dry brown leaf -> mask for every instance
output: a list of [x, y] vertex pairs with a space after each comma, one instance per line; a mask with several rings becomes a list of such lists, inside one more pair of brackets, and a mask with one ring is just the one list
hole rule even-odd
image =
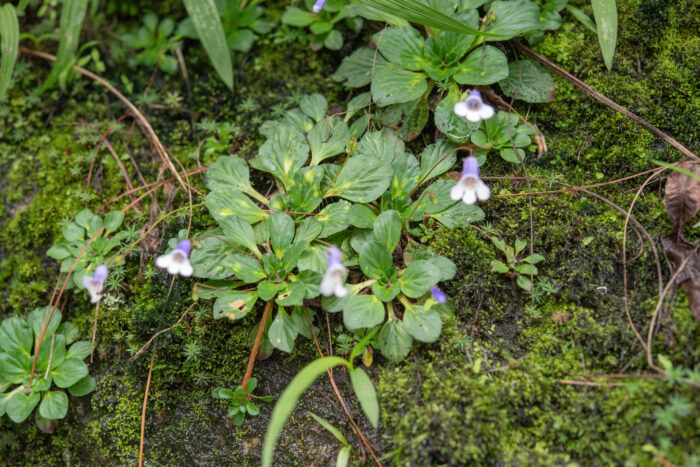
[[[665, 188], [664, 205], [667, 213], [672, 220], [674, 224], [670, 235], [676, 236], [677, 238], [682, 239], [682, 230], [685, 224], [691, 220], [700, 209], [700, 182], [697, 180], [683, 173], [677, 171], [673, 171], [667, 180]], [[700, 167], [689, 161], [681, 161], [677, 166], [691, 172], [700, 177]]]

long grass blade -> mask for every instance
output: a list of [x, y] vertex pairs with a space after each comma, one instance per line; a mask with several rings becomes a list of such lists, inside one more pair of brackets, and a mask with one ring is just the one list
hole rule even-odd
[[609, 71], [612, 67], [612, 62], [616, 45], [617, 35], [617, 9], [615, 0], [592, 0], [592, 6], [595, 20], [597, 27], [598, 38], [605, 64]]
[[9, 3], [0, 7], [0, 47], [2, 63], [0, 65], [0, 101], [5, 100], [5, 94], [10, 84], [13, 70], [16, 62], [19, 42], [19, 26], [16, 12], [13, 6]]
[[209, 55], [211, 61], [218, 74], [229, 89], [233, 90], [233, 70], [230, 52], [227, 43], [226, 38], [218, 11], [213, 0], [184, 0], [184, 4], [193, 23], [202, 44]]

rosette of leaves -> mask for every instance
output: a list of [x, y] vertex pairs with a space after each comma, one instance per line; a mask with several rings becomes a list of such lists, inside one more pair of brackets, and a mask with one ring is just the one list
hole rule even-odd
[[132, 65], [144, 65], [150, 67], [154, 67], [157, 63], [161, 70], [169, 74], [175, 73], [178, 68], [178, 61], [170, 52], [177, 47], [179, 37], [173, 34], [175, 27], [175, 21], [171, 18], [167, 17], [160, 21], [154, 13], [146, 13], [143, 18], [143, 26], [135, 33], [127, 33], [122, 36], [122, 41], [129, 47], [139, 52], [132, 61]]
[[[277, 314], [266, 329], [266, 345], [290, 352], [299, 333], [310, 338], [309, 323], [314, 315], [304, 307], [319, 296], [319, 286], [327, 264], [325, 252], [329, 244], [338, 245], [344, 253], [344, 265], [351, 268], [349, 288], [353, 298], [333, 305], [331, 311], [340, 311], [350, 304], [345, 323], [350, 330], [376, 327], [389, 319], [382, 329], [379, 349], [394, 361], [406, 354], [414, 337], [426, 342], [439, 336], [441, 323], [438, 305], [430, 301], [428, 290], [439, 281], [451, 278], [455, 267], [447, 258], [433, 257], [407, 264], [396, 248], [402, 239], [405, 246], [413, 224], [431, 216], [449, 228], [484, 218], [480, 208], [451, 200], [448, 194], [455, 180], [439, 178], [455, 165], [454, 145], [445, 141], [426, 147], [420, 160], [406, 151], [403, 141], [390, 129], [365, 132], [359, 143], [349, 144], [354, 123], [349, 127], [344, 119], [327, 115], [327, 102], [321, 95], [312, 95], [301, 98], [299, 109], [289, 110], [281, 120], [265, 123], [260, 130], [268, 139], [249, 163], [237, 156], [222, 156], [208, 167], [206, 182], [210, 191], [204, 202], [220, 227], [196, 237], [191, 260], [197, 277], [209, 280], [196, 291], [200, 298], [214, 298], [213, 317], [237, 320], [249, 314], [258, 300], [277, 304]], [[270, 185], [277, 192], [268, 200], [250, 184], [250, 167], [271, 177]], [[395, 337], [409, 327], [412, 331], [397, 344]], [[324, 162], [342, 154], [347, 156], [336, 163]], [[361, 307], [371, 318], [354, 314]], [[419, 330], [426, 326], [431, 328], [422, 335]], [[410, 316], [406, 325], [400, 316]]]
[[281, 19], [283, 24], [303, 28], [308, 27], [311, 34], [306, 38], [314, 51], [324, 47], [331, 50], [339, 50], [344, 44], [342, 33], [334, 27], [342, 20], [352, 30], [357, 32], [362, 28], [363, 22], [362, 18], [358, 17], [356, 9], [349, 5], [343, 0], [327, 0], [322, 10], [318, 14], [311, 11], [316, 0], [304, 0], [305, 9], [294, 7], [288, 7]]
[[[214, 2], [220, 16], [229, 49], [245, 53], [249, 52], [255, 40], [261, 35], [268, 34], [276, 24], [264, 18], [264, 8], [258, 5], [240, 1], [215, 0]], [[177, 31], [180, 35], [193, 39], [200, 39], [190, 17], [186, 18], [180, 24]]]
[[540, 19], [540, 6], [528, 0], [501, 2], [493, 2], [480, 20], [478, 7], [485, 2], [468, 2], [463, 6], [454, 7], [456, 2], [440, 1], [432, 2], [437, 9], [457, 19], [474, 30], [481, 30], [489, 35], [472, 35], [453, 32], [427, 29], [427, 38], [413, 26], [390, 26], [375, 34], [373, 40], [377, 50], [362, 48], [345, 58], [333, 78], [351, 89], [370, 85], [372, 100], [383, 109], [381, 117], [385, 125], [400, 128], [399, 133], [404, 140], [411, 140], [418, 136], [427, 123], [432, 106], [430, 97], [435, 89], [447, 94], [434, 109], [436, 127], [455, 142], [466, 143], [479, 125], [454, 114], [453, 106], [461, 97], [460, 86], [485, 86], [500, 83], [505, 94], [530, 102], [544, 102], [552, 99], [554, 87], [551, 77], [538, 65], [530, 61], [509, 64], [503, 50], [487, 42], [506, 40], [531, 31], [540, 31], [553, 25]]
[[35, 420], [43, 431], [52, 431], [53, 421], [66, 417], [69, 402], [66, 390], [72, 395], [78, 397], [92, 392], [96, 387], [94, 379], [88, 374], [88, 369], [83, 360], [91, 353], [91, 344], [87, 341], [74, 342], [77, 335], [77, 329], [69, 323], [60, 324], [62, 316], [60, 310], [55, 310], [46, 330], [39, 353], [36, 357], [36, 365], [30, 386], [29, 381], [38, 341], [47, 308], [34, 309], [26, 320], [20, 317], [6, 318], [0, 325], [0, 406], [0, 416], [6, 414], [14, 423], [20, 423], [27, 419], [38, 404]]
[[[60, 269], [62, 273], [67, 273], [72, 269], [73, 284], [67, 283], [67, 289], [75, 285], [80, 289], [84, 288], [82, 278], [87, 274], [92, 274], [96, 266], [104, 262], [129, 234], [125, 231], [115, 232], [121, 225], [124, 217], [124, 212], [117, 210], [110, 212], [103, 218], [86, 209], [77, 214], [73, 221], [63, 222], [62, 231], [64, 240], [52, 246], [47, 252], [48, 256], [55, 259], [61, 263]], [[94, 237], [93, 241], [88, 245], [88, 242]]]
[[229, 400], [228, 415], [232, 417], [236, 426], [242, 426], [246, 415], [255, 416], [260, 413], [260, 409], [255, 402], [249, 399], [253, 398], [265, 402], [272, 402], [273, 396], [256, 396], [252, 393], [257, 386], [257, 378], [250, 378], [246, 384], [246, 388], [239, 386], [234, 390], [222, 387], [218, 387], [212, 390], [212, 396], [217, 399], [222, 399]]

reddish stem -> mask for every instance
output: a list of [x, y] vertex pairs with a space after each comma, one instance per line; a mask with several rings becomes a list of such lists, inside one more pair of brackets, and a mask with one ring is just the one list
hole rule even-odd
[[242, 384], [245, 393], [246, 390], [246, 385], [249, 379], [251, 378], [255, 360], [256, 360], [259, 348], [267, 321], [269, 317], [273, 304], [273, 300], [269, 300], [266, 304], [253, 347], [251, 351], [244, 378]]

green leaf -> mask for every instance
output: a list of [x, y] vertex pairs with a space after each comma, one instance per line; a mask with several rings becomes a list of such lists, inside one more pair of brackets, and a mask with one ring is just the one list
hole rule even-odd
[[240, 319], [246, 316], [251, 311], [258, 298], [258, 293], [255, 291], [244, 292], [233, 291], [220, 294], [214, 303], [213, 310], [213, 317], [218, 320], [224, 317], [234, 320]]
[[354, 155], [347, 162], [332, 185], [326, 190], [325, 197], [335, 196], [362, 203], [373, 201], [386, 191], [389, 186], [393, 171], [387, 162], [366, 156]]
[[302, 10], [297, 7], [291, 7], [286, 10], [282, 16], [281, 20], [283, 24], [286, 24], [299, 27], [304, 27], [309, 25], [317, 19], [317, 15], [307, 11]]
[[54, 369], [63, 362], [67, 354], [65, 340], [64, 336], [60, 334], [56, 334], [50, 338], [46, 339], [42, 345], [40, 352], [37, 359], [36, 369], [37, 373], [45, 373], [46, 368], [49, 363], [49, 359], [51, 362], [51, 369]]
[[194, 277], [213, 279], [226, 279], [233, 275], [247, 283], [255, 283], [262, 279], [266, 276], [260, 264], [253, 258], [236, 250], [220, 238], [213, 236], [208, 236], [197, 241], [191, 255], [190, 260], [194, 268]]
[[426, 93], [419, 99], [405, 103], [395, 104], [389, 106], [383, 109], [381, 113], [382, 125], [396, 129], [399, 137], [406, 141], [411, 141], [417, 138], [427, 123], [430, 113], [428, 105], [428, 95]]
[[475, 205], [467, 205], [460, 201], [443, 211], [431, 214], [431, 217], [433, 217], [448, 228], [452, 229], [460, 225], [464, 226], [472, 222], [476, 222], [484, 219], [485, 215], [482, 209]]
[[4, 101], [6, 92], [11, 82], [12, 73], [17, 59], [19, 42], [19, 25], [16, 12], [12, 4], [6, 2], [0, 9], [0, 50], [1, 54], [0, 73], [0, 102]]
[[527, 59], [509, 63], [509, 76], [505, 79], [499, 82], [499, 84], [505, 95], [531, 103], [550, 102], [554, 100], [555, 94], [555, 86], [553, 80], [547, 71], [536, 63]]
[[0, 326], [0, 347], [5, 351], [19, 350], [27, 355], [31, 354], [33, 344], [32, 331], [31, 327], [22, 318], [14, 316], [3, 320]]
[[243, 159], [235, 155], [220, 156], [216, 161], [208, 165], [205, 178], [206, 184], [210, 191], [217, 191], [231, 189], [239, 190], [243, 192], [247, 192], [252, 189], [250, 183], [248, 163]]
[[328, 431], [337, 439], [346, 446], [350, 446], [347, 440], [340, 431], [328, 422], [323, 419], [315, 414], [311, 412], [308, 414], [324, 428]]
[[[490, 36], [472, 28], [457, 20], [421, 2], [414, 0], [359, 0], [359, 4], [369, 6], [381, 11], [415, 23], [442, 30], [466, 34], [481, 36]], [[499, 37], [494, 40], [500, 40]]]
[[315, 220], [322, 226], [322, 230], [318, 237], [321, 238], [325, 238], [338, 232], [345, 230], [349, 224], [348, 216], [351, 208], [351, 204], [344, 200], [340, 200], [328, 205], [315, 216]]
[[270, 242], [275, 252], [279, 254], [284, 251], [284, 249], [291, 245], [295, 231], [293, 219], [288, 214], [279, 212], [271, 212], [268, 218], [268, 226], [270, 234]]
[[82, 378], [74, 384], [68, 388], [70, 394], [75, 397], [81, 397], [88, 394], [96, 389], [96, 384], [95, 379], [89, 375]]
[[396, 319], [389, 319], [383, 326], [377, 337], [377, 344], [383, 356], [394, 362], [400, 362], [409, 352], [413, 343], [413, 339], [406, 329], [403, 323]]
[[300, 104], [300, 108], [303, 113], [317, 122], [324, 118], [328, 107], [325, 97], [317, 93], [310, 95], [306, 95], [301, 98]]
[[[51, 314], [49, 307], [43, 307], [39, 308], [34, 308], [27, 318], [27, 323], [31, 326], [34, 336], [35, 341], [39, 338], [45, 317], [48, 319], [47, 312], [49, 316]], [[53, 312], [50, 322], [45, 327], [44, 339], [50, 338], [55, 333], [59, 326], [62, 318], [61, 312], [56, 308]]]
[[370, 423], [374, 428], [378, 428], [379, 414], [379, 407], [375, 389], [368, 375], [360, 368], [356, 368], [350, 372], [350, 376], [353, 388], [362, 408]]
[[74, 384], [84, 377], [88, 375], [88, 370], [86, 366], [82, 361], [75, 358], [67, 358], [57, 367], [51, 371], [51, 373], [54, 383], [60, 388], [66, 388]]
[[493, 38], [486, 37], [486, 41], [493, 40], [502, 41], [519, 35], [528, 31], [540, 29], [539, 8], [536, 4], [528, 0], [515, 0], [511, 1], [497, 1], [492, 3], [487, 17], [494, 17], [493, 22], [487, 27], [486, 32], [493, 34], [498, 35], [501, 37]]
[[361, 155], [376, 158], [385, 161], [390, 162], [394, 161], [396, 157], [404, 153], [405, 149], [405, 145], [395, 132], [388, 128], [385, 128], [379, 131], [370, 131], [365, 134], [360, 141], [353, 157]]
[[262, 255], [255, 242], [254, 233], [251, 225], [240, 217], [237, 216], [223, 217], [219, 222], [227, 240], [234, 244], [243, 246], [260, 258]]
[[336, 462], [336, 467], [348, 467], [350, 458], [352, 447], [347, 445], [339, 450]]
[[243, 192], [233, 189], [225, 189], [223, 190], [210, 192], [206, 197], [205, 204], [214, 218], [221, 223], [225, 219], [234, 216], [239, 216], [246, 222], [253, 224], [267, 217], [267, 214], [263, 211], [247, 196]]
[[424, 215], [438, 213], [443, 211], [455, 203], [450, 197], [450, 191], [454, 184], [452, 180], [439, 179], [426, 188], [416, 202], [407, 209], [408, 213], [414, 212], [413, 216], [411, 220], [418, 221], [423, 219]]
[[6, 403], [6, 410], [7, 414], [12, 421], [16, 423], [20, 423], [27, 419], [40, 400], [40, 392], [32, 392], [27, 396], [23, 391], [19, 391], [12, 396]]
[[[121, 225], [123, 221], [124, 217], [124, 212], [119, 210], [115, 210], [109, 212], [105, 217], [104, 222], [104, 226], [106, 230], [106, 233], [110, 233], [116, 231]], [[93, 235], [97, 232], [92, 232]]]
[[464, 143], [468, 142], [471, 134], [479, 128], [480, 122], [471, 122], [466, 119], [455, 114], [453, 109], [455, 104], [460, 100], [461, 94], [457, 86], [452, 85], [449, 92], [436, 107], [434, 117], [437, 128], [451, 140], [460, 143]]
[[425, 260], [420, 260], [412, 263], [405, 269], [399, 279], [402, 292], [407, 296], [411, 298], [421, 298], [433, 286], [440, 281], [441, 274], [438, 268], [430, 262]]
[[578, 20], [587, 28], [595, 34], [597, 35], [597, 31], [596, 24], [590, 19], [588, 15], [578, 8], [571, 5], [566, 5], [566, 9]]
[[442, 140], [426, 146], [420, 158], [420, 179], [424, 182], [432, 178], [442, 174], [450, 170], [455, 165], [456, 157], [455, 146], [448, 141]]
[[356, 88], [364, 86], [370, 83], [374, 74], [379, 70], [387, 66], [388, 63], [378, 51], [365, 48], [361, 48], [344, 58], [339, 68], [331, 77], [335, 81], [342, 82], [347, 88]]
[[384, 304], [372, 295], [354, 295], [349, 298], [344, 307], [343, 318], [344, 324], [347, 329], [352, 331], [364, 328], [371, 328], [383, 322], [385, 315]]
[[268, 334], [268, 338], [273, 347], [288, 353], [292, 351], [294, 347], [295, 340], [298, 334], [297, 329], [293, 320], [285, 311], [284, 308], [280, 307], [277, 315], [270, 326]]
[[434, 256], [424, 260], [427, 261], [437, 268], [440, 272], [440, 281], [451, 280], [455, 276], [457, 269], [455, 263], [449, 259], [443, 256]]
[[366, 206], [362, 204], [352, 204], [352, 205], [348, 214], [348, 220], [350, 224], [356, 227], [361, 228], [371, 228], [377, 216], [373, 211]]
[[376, 219], [373, 224], [374, 237], [377, 242], [378, 243], [386, 248], [389, 252], [393, 252], [397, 245], [400, 239], [402, 230], [402, 225], [400, 216], [398, 212], [394, 210], [390, 210], [381, 213]]
[[601, 50], [607, 70], [611, 70], [612, 66], [612, 62], [616, 45], [617, 37], [617, 9], [615, 0], [591, 0], [595, 21], [597, 25], [597, 34]]
[[276, 301], [277, 305], [282, 306], [298, 306], [302, 305], [306, 292], [306, 285], [298, 281], [296, 282], [291, 282], [285, 290], [281, 290]]
[[400, 282], [396, 281], [388, 286], [384, 286], [377, 282], [372, 285], [372, 291], [375, 296], [380, 300], [384, 302], [389, 302], [393, 300], [398, 294], [401, 290], [401, 286]]
[[385, 246], [373, 241], [369, 241], [361, 249], [359, 258], [360, 262], [360, 266], [365, 275], [371, 278], [380, 278], [385, 275], [390, 273], [393, 268], [392, 256]]
[[309, 154], [309, 148], [306, 139], [302, 133], [288, 126], [285, 125], [278, 127], [278, 131], [261, 146], [256, 157], [250, 161], [251, 166], [257, 169], [270, 173], [276, 177], [287, 187], [297, 171], [303, 166], [307, 159]]
[[392, 164], [393, 176], [390, 185], [390, 193], [392, 199], [404, 199], [408, 198], [412, 191], [417, 186], [420, 179], [420, 168], [417, 159], [412, 154], [406, 153], [397, 155]]
[[22, 383], [25, 376], [31, 372], [32, 361], [29, 356], [17, 350], [12, 350], [0, 354], [0, 384], [7, 383], [17, 384]]
[[91, 342], [87, 341], [79, 341], [72, 344], [65, 355], [65, 358], [75, 358], [81, 361], [91, 354]]
[[56, 59], [46, 80], [36, 92], [38, 94], [53, 86], [61, 73], [66, 69], [71, 66], [79, 41], [80, 32], [87, 8], [88, 0], [65, 0], [61, 9], [59, 46], [56, 55]]
[[57, 244], [52, 246], [46, 253], [46, 255], [59, 261], [61, 261], [71, 256], [71, 253], [65, 245], [61, 244]]
[[68, 398], [65, 392], [61, 391], [47, 391], [44, 395], [40, 405], [39, 406], [39, 412], [41, 416], [49, 420], [63, 419], [66, 416], [68, 407]]
[[504, 79], [508, 76], [509, 72], [507, 59], [504, 53], [496, 47], [486, 45], [477, 48], [469, 54], [465, 60], [460, 65], [458, 71], [453, 77], [456, 82], [467, 85], [487, 85], [495, 83]]
[[320, 187], [324, 177], [324, 172], [323, 167], [304, 167], [295, 174], [293, 179], [289, 181], [288, 190], [288, 195], [291, 202], [290, 209], [302, 212], [313, 212], [323, 200], [323, 194]]
[[339, 154], [343, 153], [351, 137], [347, 124], [337, 117], [323, 119], [317, 123], [307, 136], [312, 156], [311, 161], [311, 165], [318, 165], [321, 161]]
[[405, 328], [416, 340], [427, 343], [431, 343], [436, 341], [440, 335], [442, 326], [442, 321], [438, 312], [433, 309], [426, 309], [421, 306], [414, 306], [410, 307], [406, 307], [403, 318], [403, 323]]
[[217, 72], [224, 83], [229, 89], [233, 90], [233, 70], [230, 53], [223, 27], [218, 11], [213, 0], [184, 0], [185, 7], [197, 33], [201, 42]]
[[305, 242], [309, 243], [319, 235], [323, 229], [323, 225], [314, 218], [316, 217], [306, 217], [297, 227], [295, 237], [295, 242]]
[[500, 261], [496, 260], [491, 263], [491, 268], [492, 272], [503, 273], [508, 273], [510, 269], [507, 265]]
[[272, 464], [275, 445], [280, 435], [286, 421], [291, 414], [300, 396], [314, 381], [317, 377], [325, 372], [329, 369], [341, 365], [347, 365], [347, 361], [338, 357], [325, 357], [312, 362], [301, 370], [294, 378], [282, 394], [273, 410], [268, 427], [263, 448], [262, 463], [263, 467], [270, 467]]
[[82, 241], [84, 238], [84, 228], [74, 222], [69, 222], [64, 225], [62, 229], [62, 233], [65, 239], [70, 242], [77, 241]]
[[423, 49], [425, 42], [423, 38], [417, 30], [410, 26], [397, 26], [386, 28], [374, 35], [373, 40], [379, 50], [388, 61], [400, 68], [417, 71], [420, 71], [423, 67]]
[[409, 102], [418, 99], [427, 91], [428, 87], [427, 76], [423, 73], [408, 71], [393, 66], [380, 69], [376, 71], [373, 77], [371, 85], [371, 91], [373, 99], [379, 107], [384, 107], [392, 104]]
[[330, 31], [324, 40], [324, 46], [330, 50], [340, 50], [342, 47], [344, 42], [342, 33], [336, 29]]

